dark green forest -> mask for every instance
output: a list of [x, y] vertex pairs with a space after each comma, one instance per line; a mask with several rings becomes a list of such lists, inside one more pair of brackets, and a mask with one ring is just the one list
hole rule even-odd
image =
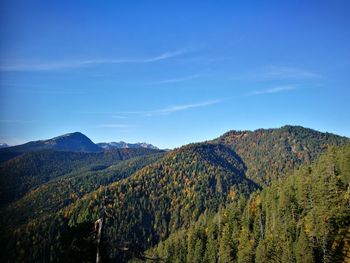
[[105, 168], [111, 165], [130, 158], [150, 154], [158, 151], [141, 148], [136, 149], [114, 149], [99, 153], [69, 152], [46, 150], [29, 152], [12, 159], [6, 162], [0, 164], [0, 189], [1, 205], [15, 200], [23, 196], [27, 191], [56, 178], [72, 172], [76, 173], [80, 171], [85, 171]]
[[[122, 149], [91, 153], [67, 152], [50, 150], [25, 153], [2, 163], [0, 167], [1, 189], [1, 245], [5, 252], [1, 254], [1, 262], [95, 262], [97, 245], [101, 252], [102, 262], [316, 262], [348, 262], [350, 249], [350, 139], [297, 126], [285, 126], [278, 129], [262, 129], [254, 131], [231, 131], [212, 141], [187, 145], [168, 152], [145, 149]], [[102, 237], [98, 246], [94, 223], [103, 217]]]
[[158, 258], [165, 262], [328, 262], [345, 262], [349, 261], [350, 243], [350, 144], [342, 148], [332, 148], [312, 165], [304, 165], [283, 180], [273, 182], [271, 186], [255, 192], [248, 197], [244, 195], [235, 195], [231, 202], [224, 208], [215, 214], [207, 212], [188, 228], [179, 230], [153, 248], [145, 253], [151, 258]]

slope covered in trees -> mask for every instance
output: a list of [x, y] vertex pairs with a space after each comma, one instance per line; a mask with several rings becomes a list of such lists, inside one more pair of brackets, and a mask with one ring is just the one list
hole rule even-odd
[[[332, 145], [344, 145], [350, 139], [299, 127], [286, 126], [279, 129], [258, 130], [253, 132], [230, 132], [210, 142], [191, 144], [165, 153], [144, 149], [122, 149], [96, 153], [67, 153], [48, 151], [28, 153], [1, 164], [1, 192], [8, 199], [1, 212], [6, 217], [2, 220], [1, 245], [8, 252], [1, 255], [1, 262], [46, 261], [95, 262], [96, 240], [93, 224], [102, 214], [102, 202], [106, 208], [101, 247], [104, 262], [111, 260], [123, 262], [136, 257], [144, 259], [148, 256], [172, 262], [252, 262], [262, 259], [279, 262], [300, 262], [299, 247], [303, 241], [307, 246], [302, 248], [307, 252], [311, 241], [311, 260], [328, 262], [325, 258], [341, 254], [346, 252], [348, 247], [342, 237], [350, 234], [346, 227], [347, 217], [343, 202], [349, 194], [344, 190], [349, 182], [347, 148], [332, 151], [335, 157], [331, 160], [329, 153], [312, 166], [308, 166]], [[320, 167], [327, 164], [330, 168], [334, 164], [337, 183], [329, 179], [335, 187], [335, 195], [327, 194], [328, 181], [323, 178], [327, 174]], [[322, 217], [328, 207], [337, 207], [341, 210], [330, 210], [331, 216]], [[339, 202], [328, 203], [336, 194], [342, 194], [345, 199], [333, 199]], [[316, 227], [332, 225], [323, 235]], [[10, 189], [18, 190], [19, 195], [11, 195]], [[300, 170], [292, 173], [299, 165], [304, 165]]]
[[158, 160], [163, 157], [164, 153], [155, 153], [129, 159], [110, 166], [106, 169], [105, 166], [94, 166], [89, 170], [84, 170], [77, 172], [69, 173], [54, 179], [37, 187], [30, 191], [22, 198], [11, 204], [1, 211], [3, 215], [0, 225], [5, 225], [10, 229], [25, 223], [29, 220], [37, 218], [43, 215], [51, 214], [76, 201], [81, 198], [86, 194], [98, 189], [100, 186], [104, 186], [120, 180], [126, 178], [138, 170]]
[[159, 151], [142, 148], [137, 149], [115, 149], [97, 153], [91, 153], [59, 152], [50, 150], [30, 152], [17, 157], [6, 162], [0, 164], [0, 206], [21, 197], [31, 189], [62, 175], [72, 172], [85, 171], [92, 169], [97, 169], [109, 166], [123, 160], [138, 156], [155, 153]]
[[[233, 198], [238, 192], [247, 195], [257, 187], [244, 177], [245, 166], [233, 151], [222, 145], [214, 145], [198, 144], [184, 147], [169, 153], [161, 160], [142, 169], [129, 178], [110, 185], [107, 189], [109, 214], [113, 215], [106, 224], [104, 232], [108, 241], [105, 245], [107, 257], [125, 260], [128, 256], [116, 249], [117, 245], [126, 246], [133, 244], [129, 252], [142, 251], [168, 236], [172, 232], [184, 226], [189, 226], [192, 221], [196, 221], [204, 211], [217, 211], [220, 206], [225, 203], [227, 198]], [[33, 260], [44, 251], [48, 251], [51, 246], [55, 248], [51, 255], [55, 258], [65, 258], [68, 256], [61, 253], [68, 250], [63, 248], [69, 246], [77, 236], [77, 234], [72, 235], [73, 229], [79, 229], [86, 224], [90, 225], [100, 216], [99, 211], [100, 205], [104, 192], [102, 188], [84, 197], [55, 215], [45, 218], [36, 219], [15, 231], [15, 239], [8, 244], [24, 244], [31, 249], [26, 250], [20, 245], [9, 248], [13, 255], [18, 255], [24, 251], [24, 257]], [[36, 246], [27, 246], [35, 242]]]
[[254, 131], [229, 131], [217, 139], [213, 140], [214, 143], [219, 143], [224, 144], [234, 149], [246, 164], [248, 168], [246, 173], [247, 177], [262, 185], [266, 185], [274, 179], [285, 174], [294, 168], [304, 163], [309, 164], [314, 160], [331, 145], [343, 145], [349, 141], [349, 138], [343, 137], [328, 133], [324, 133], [299, 126], [286, 126], [276, 129], [261, 129]]
[[350, 145], [340, 148], [332, 148], [311, 166], [305, 165], [283, 180], [273, 182], [271, 186], [254, 193], [248, 198], [242, 195], [235, 198], [232, 203], [215, 215], [210, 214], [204, 215], [187, 230], [178, 231], [146, 253], [151, 258], [158, 258], [166, 262], [294, 262], [298, 263], [315, 262], [346, 262], [350, 255], [350, 240], [349, 235], [350, 225]]

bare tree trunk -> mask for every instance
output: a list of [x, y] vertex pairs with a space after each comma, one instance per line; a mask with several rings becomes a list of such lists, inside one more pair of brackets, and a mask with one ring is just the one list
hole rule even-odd
[[96, 263], [101, 263], [101, 257], [102, 259], [101, 252], [101, 241], [102, 237], [103, 225], [106, 215], [110, 217], [109, 212], [108, 214], [106, 205], [107, 193], [107, 189], [105, 186], [105, 191], [104, 196], [102, 200], [101, 207], [101, 218], [98, 219], [95, 223], [95, 233], [97, 230], [97, 246]]
[[103, 222], [103, 218], [99, 218], [95, 223], [95, 231], [97, 231], [97, 250], [96, 259], [96, 263], [101, 263], [101, 258], [100, 247], [102, 231]]

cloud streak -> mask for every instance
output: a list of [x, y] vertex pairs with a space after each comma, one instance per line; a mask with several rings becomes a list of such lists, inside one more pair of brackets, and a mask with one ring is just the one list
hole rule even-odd
[[322, 79], [323, 77], [322, 75], [313, 71], [307, 69], [294, 67], [280, 66], [268, 66], [254, 72], [249, 73], [234, 77], [234, 79], [243, 80], [261, 81], [278, 80], [309, 80]]
[[260, 90], [256, 90], [248, 94], [248, 95], [252, 96], [256, 95], [269, 94], [278, 93], [288, 91], [294, 90], [297, 88], [294, 86], [278, 86], [280, 87], [276, 87], [268, 89]]
[[102, 65], [123, 64], [138, 64], [151, 63], [169, 59], [185, 54], [188, 51], [185, 49], [178, 50], [167, 52], [152, 57], [136, 58], [107, 59], [97, 59], [85, 60], [65, 61], [45, 63], [20, 63], [10, 64], [0, 63], [0, 71], [48, 71], [79, 68], [83, 68]]
[[265, 69], [265, 72], [261, 73], [260, 77], [268, 79], [311, 79], [320, 78], [323, 77], [319, 74], [312, 71], [306, 69], [290, 67], [280, 66], [270, 66]]
[[[132, 115], [147, 117], [158, 115], [166, 115], [177, 112], [182, 111], [184, 111], [196, 108], [205, 107], [217, 104], [224, 101], [223, 99], [216, 99], [218, 100], [213, 100], [200, 102], [196, 103], [184, 104], [174, 105], [166, 107], [153, 110], [137, 111], [130, 111], [108, 112], [81, 112], [81, 114], [97, 115], [104, 114], [108, 114], [112, 115], [112, 119], [113, 118], [121, 119], [128, 118], [127, 116]], [[102, 124], [104, 125], [99, 125], [99, 127], [105, 127], [109, 126], [119, 128], [126, 128], [124, 124]], [[121, 118], [119, 117], [122, 116]]]
[[180, 111], [188, 110], [194, 108], [204, 107], [220, 103], [223, 100], [213, 100], [209, 101], [205, 101], [203, 102], [190, 104], [176, 105], [160, 109], [147, 112], [144, 113], [146, 114], [154, 115], [159, 114], [168, 114]]
[[169, 84], [185, 82], [191, 80], [196, 79], [202, 76], [199, 74], [195, 74], [193, 75], [177, 78], [168, 79], [157, 81], [151, 82], [146, 85], [160, 85]]
[[124, 114], [137, 115], [141, 116], [148, 117], [159, 115], [166, 115], [177, 112], [189, 110], [195, 108], [206, 107], [212, 105], [217, 104], [223, 101], [224, 100], [212, 100], [210, 101], [205, 101], [197, 103], [187, 104], [176, 105], [170, 106], [167, 107], [154, 110], [144, 111], [135, 111], [123, 112], [119, 112], [119, 114]]

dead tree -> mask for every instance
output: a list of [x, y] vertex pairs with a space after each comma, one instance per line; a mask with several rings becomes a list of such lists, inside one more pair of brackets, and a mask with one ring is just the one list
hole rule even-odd
[[94, 229], [97, 234], [96, 235], [97, 244], [96, 263], [101, 263], [101, 242], [103, 231], [103, 225], [105, 221], [106, 217], [106, 216], [110, 217], [110, 215], [107, 211], [106, 203], [107, 197], [107, 187], [105, 187], [105, 191], [104, 196], [102, 199], [101, 205], [100, 208], [100, 218], [95, 222]]

